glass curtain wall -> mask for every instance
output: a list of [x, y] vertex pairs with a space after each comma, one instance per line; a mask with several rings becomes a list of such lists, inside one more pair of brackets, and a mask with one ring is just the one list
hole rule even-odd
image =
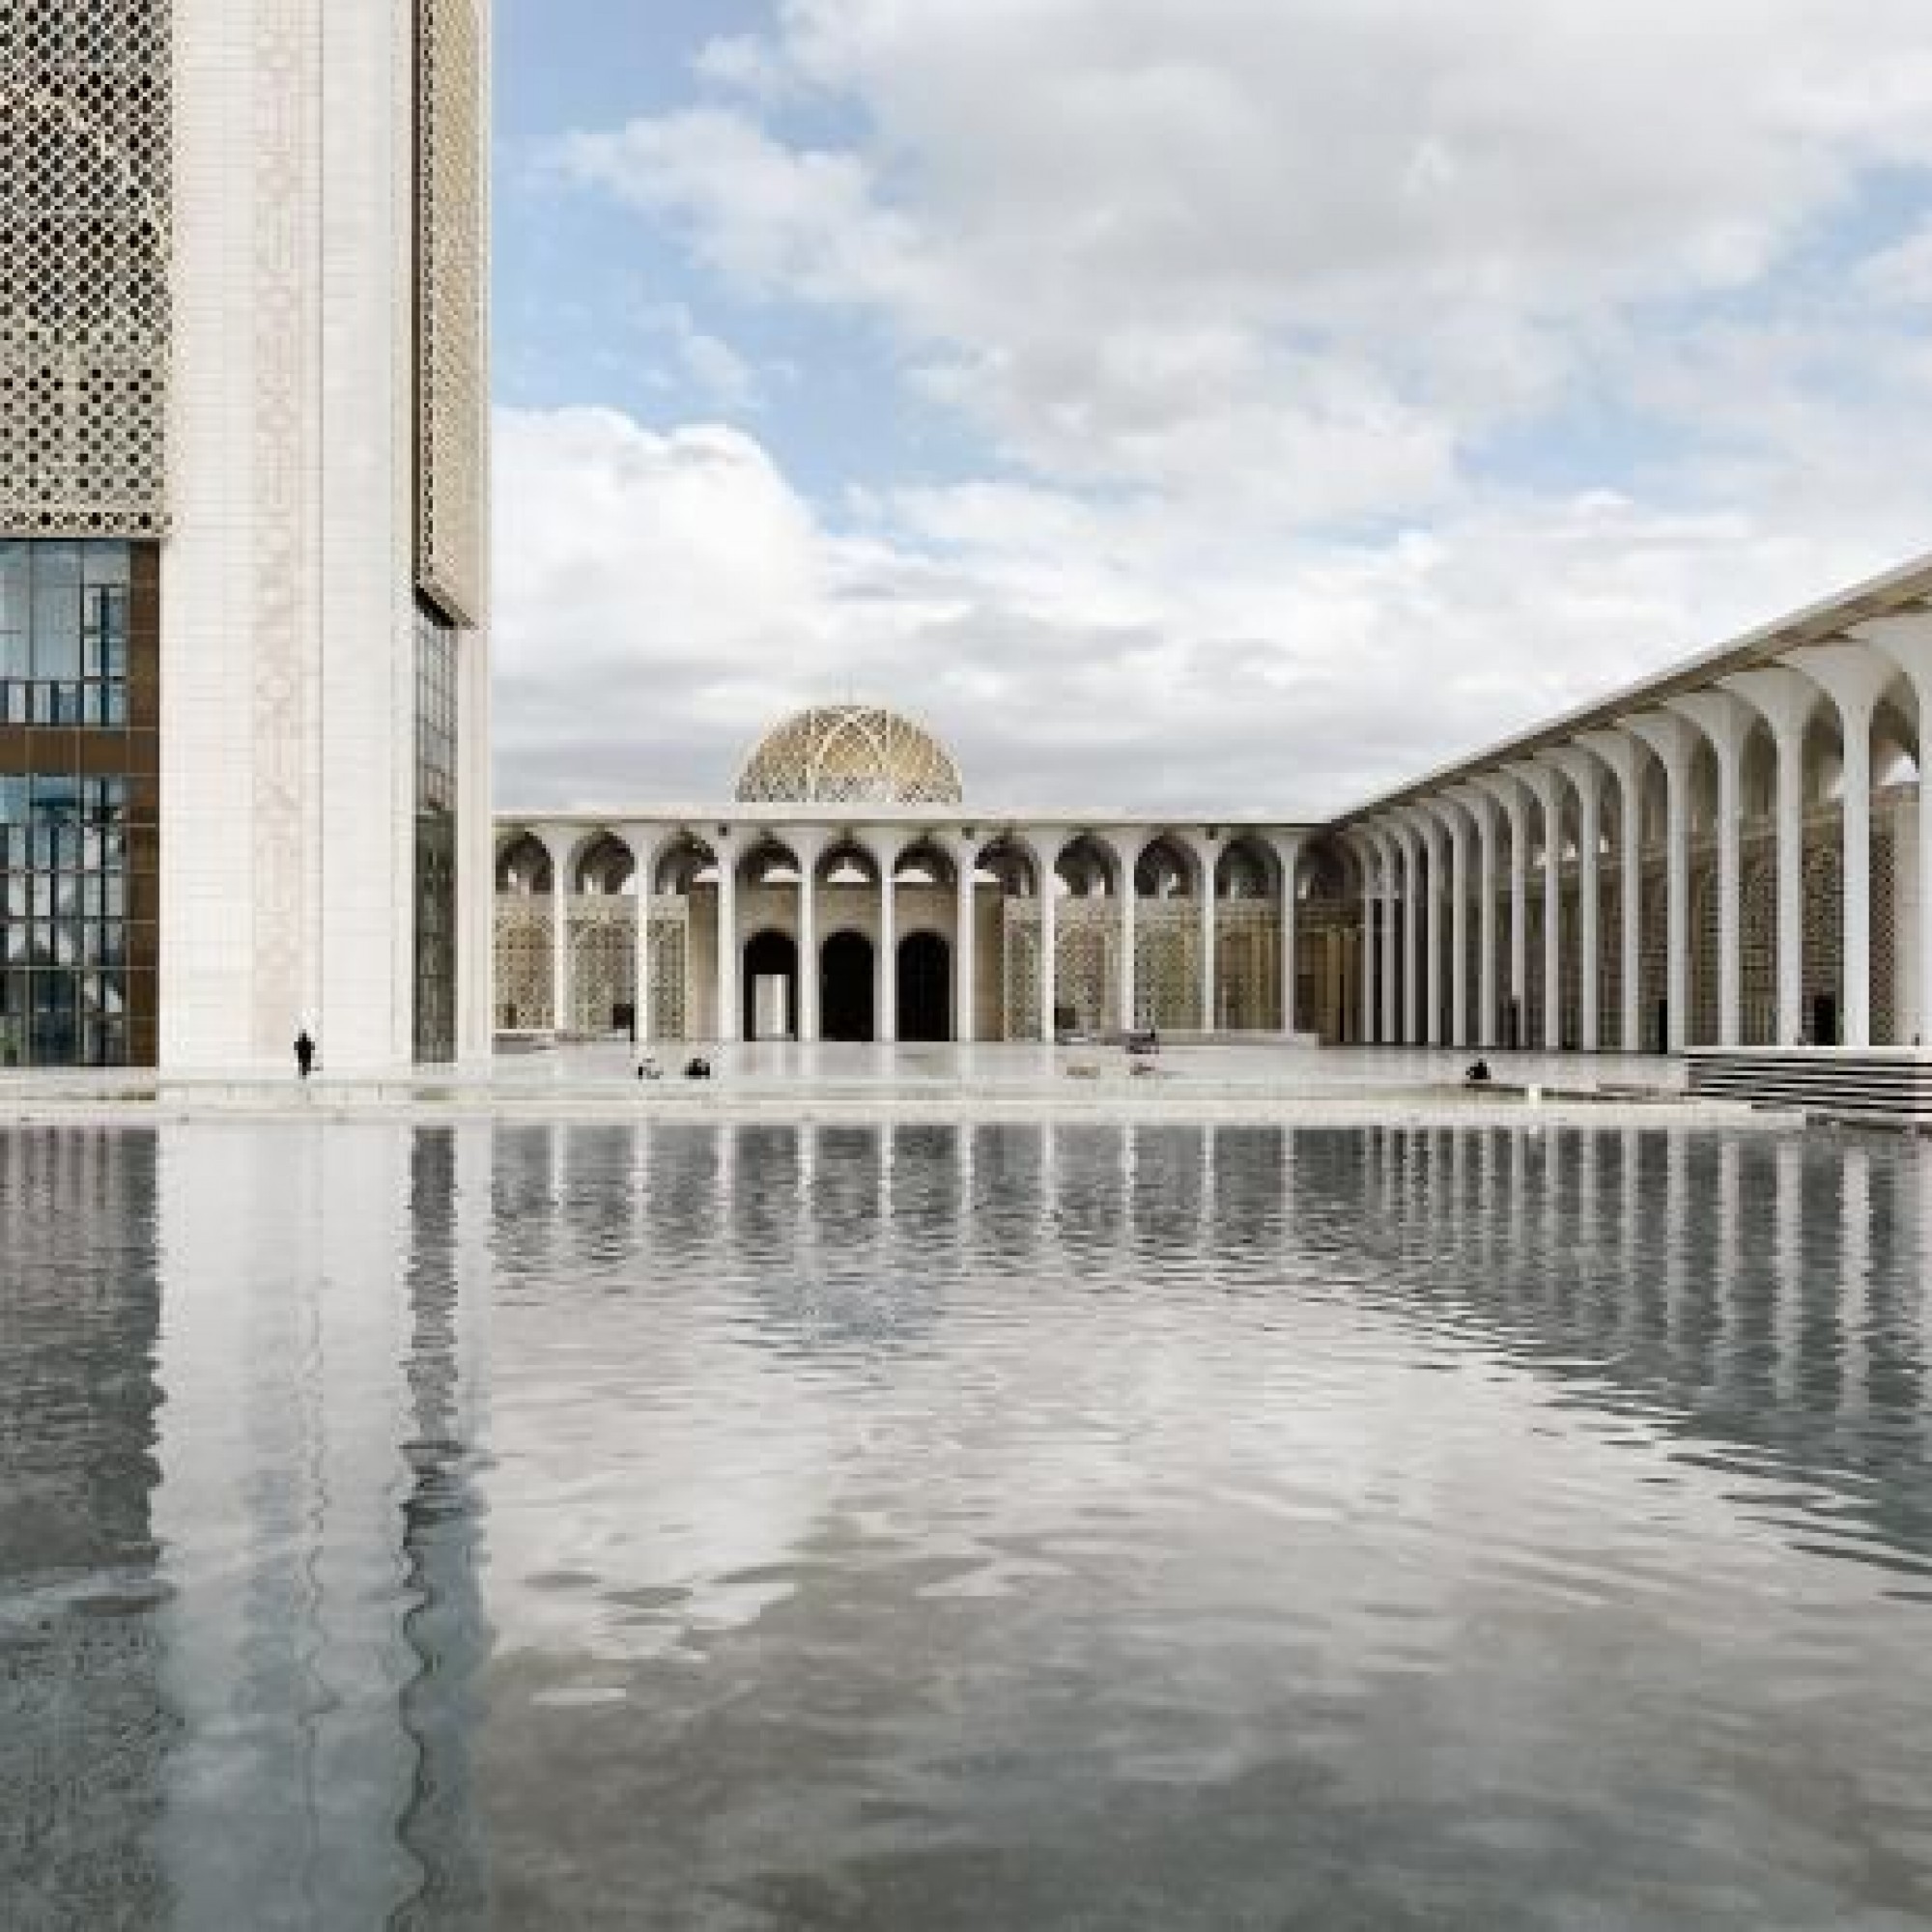
[[158, 840], [158, 554], [155, 546], [104, 540], [0, 542], [0, 1067], [153, 1065], [156, 1047]]
[[461, 633], [431, 605], [419, 599], [416, 631], [416, 808], [414, 852], [415, 1060], [422, 1064], [447, 1063], [456, 1057], [458, 849], [458, 656]]

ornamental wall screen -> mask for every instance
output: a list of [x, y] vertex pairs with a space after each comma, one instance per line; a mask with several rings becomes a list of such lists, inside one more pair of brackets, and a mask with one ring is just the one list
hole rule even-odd
[[157, 535], [166, 523], [164, 440], [171, 343], [170, 270], [172, 13], [167, 0], [26, 5], [11, 0], [0, 8], [0, 533]]

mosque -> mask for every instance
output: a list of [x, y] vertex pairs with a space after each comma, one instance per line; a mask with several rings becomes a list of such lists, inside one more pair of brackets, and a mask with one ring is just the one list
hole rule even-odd
[[1239, 816], [1193, 823], [1147, 816], [982, 810], [968, 805], [956, 761], [924, 727], [887, 709], [853, 702], [810, 709], [776, 725], [750, 754], [730, 804], [501, 821], [497, 859], [497, 1016], [503, 1032], [637, 1032], [640, 1039], [916, 1041], [1025, 1039], [1130, 1031], [1257, 1034], [1295, 1031], [1339, 1001], [1348, 966], [1340, 874], [1303, 859], [1313, 827]]
[[494, 1017], [499, 1035], [635, 1035], [639, 1040], [1032, 1040], [1129, 1034], [1583, 1051], [1914, 1046], [1926, 1037], [1932, 975], [1932, 829], [1922, 825], [1920, 721], [1932, 712], [1932, 557], [1773, 623], [1324, 821], [1024, 810], [968, 798], [956, 762], [925, 727], [890, 710], [856, 703], [811, 708], [776, 725], [748, 757], [729, 803], [497, 816]]

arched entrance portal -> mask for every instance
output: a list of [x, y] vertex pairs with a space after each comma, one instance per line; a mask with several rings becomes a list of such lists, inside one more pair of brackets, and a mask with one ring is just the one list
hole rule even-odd
[[821, 1032], [826, 1040], [869, 1041], [875, 1037], [874, 1004], [874, 949], [870, 940], [856, 931], [841, 931], [827, 938], [821, 952]]
[[769, 930], [756, 934], [745, 947], [742, 979], [742, 1037], [747, 1040], [797, 1038], [799, 1017], [797, 947], [790, 935]]
[[910, 934], [898, 945], [896, 1038], [906, 1042], [942, 1041], [952, 1037], [951, 1013], [952, 949], [946, 939], [929, 931]]

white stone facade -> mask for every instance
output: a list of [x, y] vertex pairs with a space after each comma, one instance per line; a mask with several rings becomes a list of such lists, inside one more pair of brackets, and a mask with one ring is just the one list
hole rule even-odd
[[[171, 1069], [286, 1062], [293, 1035], [306, 1025], [335, 1070], [394, 1066], [412, 1059], [414, 1009], [415, 602], [418, 575], [416, 8], [388, 0], [175, 0], [175, 324], [169, 432], [171, 532], [161, 559], [162, 830], [160, 1062]], [[460, 1048], [470, 1055], [488, 1050], [488, 682], [481, 632], [461, 638], [462, 946]]]

